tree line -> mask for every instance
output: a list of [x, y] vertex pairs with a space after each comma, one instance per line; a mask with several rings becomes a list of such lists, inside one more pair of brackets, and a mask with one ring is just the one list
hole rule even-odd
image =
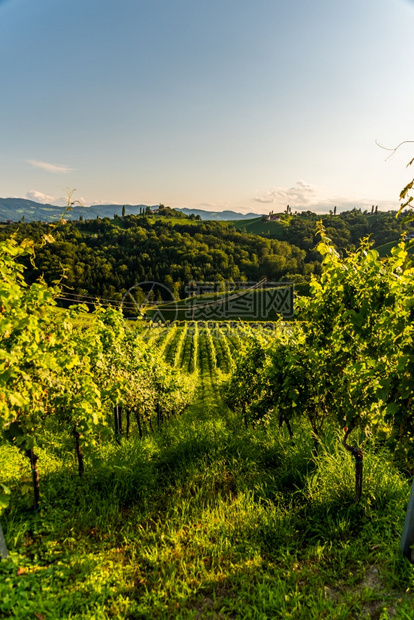
[[186, 287], [191, 281], [258, 281], [266, 277], [269, 281], [294, 281], [300, 293], [307, 292], [312, 275], [320, 276], [322, 257], [316, 246], [318, 242], [317, 221], [322, 221], [335, 249], [341, 254], [354, 250], [364, 236], [370, 235], [375, 247], [397, 239], [408, 226], [392, 212], [367, 215], [355, 210], [335, 216], [331, 215], [321, 216], [308, 212], [289, 217], [289, 222], [284, 228], [283, 239], [275, 239], [238, 230], [229, 222], [191, 221], [184, 216], [178, 222], [173, 210], [160, 205], [160, 211], [162, 216], [130, 215], [84, 221], [68, 221], [51, 225], [38, 222], [9, 224], [0, 228], [0, 240], [13, 237], [17, 240], [30, 239], [39, 244], [46, 234], [52, 233], [55, 240], [54, 245], [44, 244], [37, 249], [35, 259], [23, 258], [26, 279], [30, 284], [42, 275], [47, 285], [60, 282], [63, 290], [79, 295], [121, 301], [127, 290], [139, 282], [155, 281], [165, 285], [178, 298], [184, 299]]

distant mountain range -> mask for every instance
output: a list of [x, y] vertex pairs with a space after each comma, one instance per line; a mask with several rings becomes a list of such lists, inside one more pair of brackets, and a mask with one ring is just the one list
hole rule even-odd
[[[65, 207], [51, 205], [38, 203], [27, 199], [17, 198], [0, 198], [0, 222], [4, 222], [11, 221], [15, 222], [20, 221], [24, 216], [24, 221], [28, 222], [33, 221], [40, 221], [47, 222], [58, 221], [65, 211]], [[113, 218], [115, 214], [121, 216], [123, 205], [109, 204], [107, 205], [98, 205], [86, 207], [82, 206], [74, 206], [71, 211], [67, 212], [64, 217], [68, 220], [79, 220], [81, 214], [84, 219], [94, 219], [98, 216], [102, 218], [106, 217]], [[188, 215], [194, 214], [200, 216], [202, 220], [225, 221], [248, 219], [260, 216], [254, 213], [243, 214], [228, 210], [221, 212], [213, 212], [196, 209], [181, 208], [177, 209]], [[147, 205], [126, 205], [126, 214], [139, 215], [141, 210]], [[152, 209], [157, 209], [158, 205], [149, 207]]]
[[197, 209], [176, 208], [187, 215], [195, 214], [193, 215], [200, 215], [202, 220], [225, 221], [248, 219], [256, 218], [261, 216], [261, 214], [253, 213], [244, 214], [236, 212], [231, 210], [227, 210], [220, 212], [214, 212]]

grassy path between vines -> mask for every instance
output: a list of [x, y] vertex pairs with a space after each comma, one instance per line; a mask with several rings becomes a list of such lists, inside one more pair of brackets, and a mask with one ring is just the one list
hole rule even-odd
[[353, 504], [353, 465], [336, 440], [331, 439], [316, 461], [311, 457], [312, 443], [304, 429], [298, 429], [295, 447], [276, 428], [247, 430], [221, 401], [216, 379], [205, 362], [205, 351], [201, 345], [199, 386], [195, 403], [159, 432], [140, 441], [137, 437], [89, 455], [85, 480], [78, 480], [70, 446], [56, 445], [53, 458], [42, 453], [39, 462], [42, 479], [43, 508], [40, 514], [32, 515], [26, 488], [29, 477], [25, 463], [13, 449], [0, 445], [0, 465], [8, 481], [20, 490], [3, 522], [12, 557], [0, 562], [0, 617], [49, 619], [164, 618], [289, 618], [306, 619], [413, 618], [414, 569], [399, 553], [398, 547], [410, 485], [391, 467], [387, 455], [366, 451], [364, 500], [358, 507]]

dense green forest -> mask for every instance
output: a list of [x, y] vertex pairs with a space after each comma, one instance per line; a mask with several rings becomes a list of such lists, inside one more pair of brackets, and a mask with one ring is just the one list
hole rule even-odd
[[[40, 246], [33, 262], [26, 259], [26, 277], [30, 284], [42, 274], [47, 284], [60, 281], [64, 291], [106, 299], [120, 300], [128, 289], [139, 282], [156, 281], [166, 286], [179, 298], [185, 297], [185, 286], [191, 281], [258, 281], [266, 277], [269, 281], [294, 281], [300, 292], [307, 292], [312, 274], [320, 275], [322, 257], [316, 249], [318, 238], [316, 224], [321, 220], [336, 249], [341, 253], [354, 250], [362, 238], [369, 235], [376, 247], [398, 240], [408, 226], [392, 212], [367, 214], [355, 209], [338, 215], [321, 216], [310, 212], [284, 216], [276, 234], [272, 222], [263, 222], [260, 235], [237, 229], [232, 223], [200, 221], [162, 205], [157, 215], [142, 215], [67, 222], [52, 225], [37, 222], [2, 225], [0, 229], [0, 240], [14, 236], [17, 240], [32, 239], [38, 242], [47, 234], [52, 234], [55, 243]], [[242, 223], [247, 231], [248, 224]]]

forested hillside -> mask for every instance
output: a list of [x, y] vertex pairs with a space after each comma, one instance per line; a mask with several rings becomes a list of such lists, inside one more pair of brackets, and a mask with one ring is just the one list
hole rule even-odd
[[127, 216], [123, 220], [119, 218], [112, 221], [108, 219], [85, 222], [68, 222], [53, 229], [47, 225], [35, 223], [6, 226], [1, 233], [2, 239], [16, 233], [18, 239], [29, 238], [40, 240], [46, 232], [53, 234], [55, 241], [52, 245], [48, 244], [39, 249], [35, 261], [36, 269], [27, 261], [28, 276], [31, 281], [43, 274], [47, 283], [61, 279], [64, 272], [63, 286], [79, 294], [95, 295], [109, 299], [121, 299], [123, 294], [134, 284], [144, 281], [156, 281], [162, 283], [179, 295], [183, 297], [185, 284], [191, 281], [257, 280], [265, 277], [270, 280], [293, 279], [299, 275], [309, 275], [319, 268], [319, 262], [307, 261], [306, 252], [288, 243], [239, 232], [230, 224], [214, 222], [179, 221], [166, 218], [154, 218]]
[[185, 298], [185, 286], [191, 281], [258, 281], [265, 278], [270, 281], [294, 281], [300, 292], [306, 292], [312, 274], [320, 274], [321, 257], [316, 248], [318, 242], [317, 223], [321, 219], [335, 247], [341, 253], [355, 249], [361, 239], [370, 234], [375, 247], [398, 240], [409, 225], [392, 213], [365, 214], [355, 210], [338, 215], [319, 216], [310, 212], [285, 216], [281, 222], [260, 222], [260, 228], [239, 222], [240, 231], [232, 223], [200, 221], [164, 207], [157, 215], [130, 215], [84, 221], [73, 221], [51, 225], [34, 222], [3, 225], [0, 229], [0, 240], [15, 235], [18, 240], [29, 238], [38, 242], [46, 234], [52, 234], [55, 241], [53, 245], [45, 244], [37, 250], [34, 264], [26, 260], [27, 278], [30, 283], [43, 275], [47, 284], [62, 280], [63, 289], [81, 295], [120, 300], [131, 286], [144, 281], [156, 281], [166, 286], [178, 297]]
[[[337, 215], [329, 214], [317, 214], [310, 211], [293, 214], [282, 214], [279, 220], [264, 221], [260, 218], [252, 219], [246, 222], [239, 220], [234, 223], [238, 230], [287, 241], [309, 252], [314, 248], [318, 241], [316, 233], [316, 221], [322, 221], [337, 250], [354, 250], [362, 238], [370, 235], [375, 247], [398, 240], [402, 233], [410, 228], [403, 217], [396, 218], [396, 213], [392, 211], [375, 213], [361, 212], [361, 210], [354, 209]], [[316, 255], [319, 261], [321, 256]]]

